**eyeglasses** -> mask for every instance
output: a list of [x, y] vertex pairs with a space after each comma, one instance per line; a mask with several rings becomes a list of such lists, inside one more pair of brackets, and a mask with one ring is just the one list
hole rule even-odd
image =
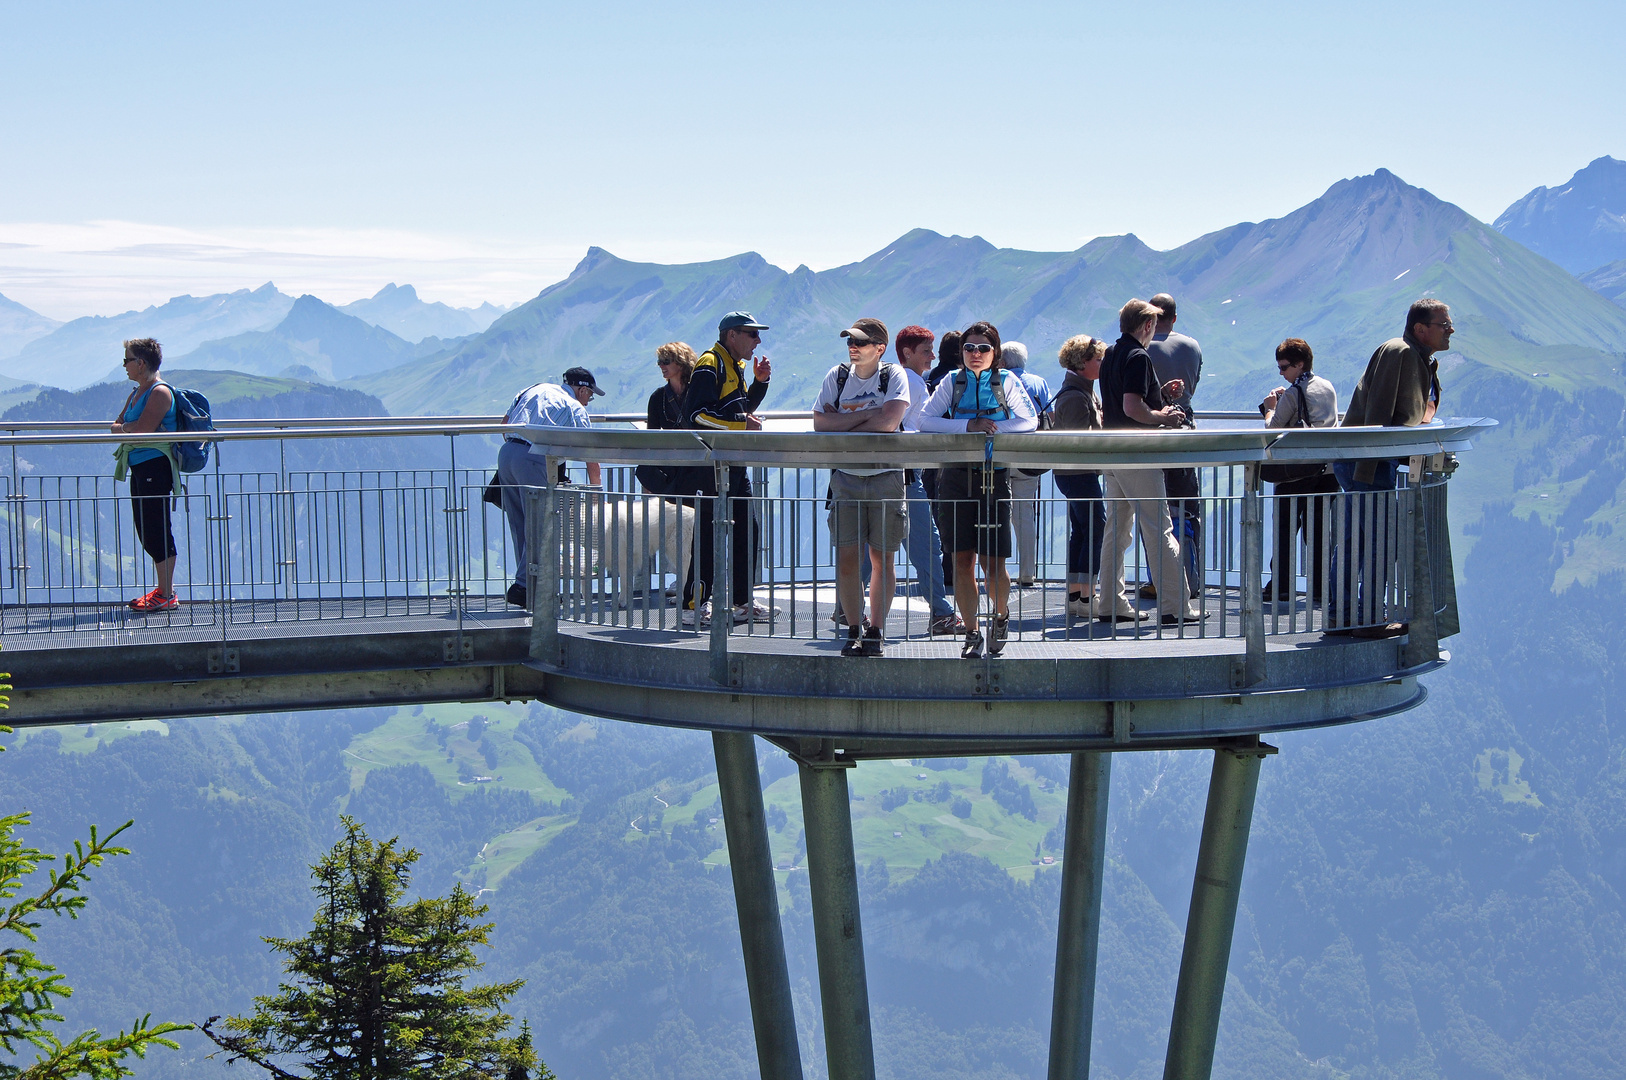
[[663, 367], [672, 365], [676, 363], [676, 360], [658, 359], [657, 362], [658, 366]]
[[134, 362], [138, 362], [138, 358], [132, 357], [125, 357], [122, 362], [126, 364]]
[[753, 340], [760, 340], [760, 331], [739, 329], [736, 332], [743, 334]]
[[962, 347], [963, 352], [972, 354], [991, 353], [994, 347], [988, 343], [964, 343]]
[[1439, 327], [1451, 332], [1454, 332], [1454, 324], [1449, 320], [1442, 322], [1431, 322], [1426, 325]]

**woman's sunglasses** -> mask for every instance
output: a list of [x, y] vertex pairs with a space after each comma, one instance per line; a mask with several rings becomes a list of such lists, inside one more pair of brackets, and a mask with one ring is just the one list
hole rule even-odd
[[991, 353], [993, 350], [993, 345], [986, 343], [967, 343], [962, 346], [963, 352], [972, 354]]

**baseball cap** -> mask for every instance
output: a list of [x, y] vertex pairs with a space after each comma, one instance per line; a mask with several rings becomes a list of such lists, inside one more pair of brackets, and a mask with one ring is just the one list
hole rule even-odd
[[723, 316], [718, 325], [719, 335], [731, 329], [764, 330], [771, 329], [767, 325], [757, 322], [749, 312], [739, 311], [734, 311]]
[[572, 367], [564, 372], [562, 377], [565, 385], [572, 387], [586, 386], [591, 388], [596, 396], [604, 396], [606, 392], [599, 388], [592, 373], [584, 367]]
[[840, 336], [847, 337], [853, 342], [859, 344], [875, 344], [886, 345], [889, 341], [888, 331], [883, 323], [873, 318], [861, 318], [856, 320], [851, 327], [841, 332]]

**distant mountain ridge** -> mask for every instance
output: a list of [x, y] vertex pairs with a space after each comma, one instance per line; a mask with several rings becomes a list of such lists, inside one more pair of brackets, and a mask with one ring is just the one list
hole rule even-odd
[[44, 316], [0, 294], [0, 359], [12, 356], [30, 342], [51, 332], [62, 324], [56, 320]]
[[318, 379], [330, 382], [375, 373], [408, 361], [417, 354], [415, 346], [386, 330], [349, 315], [309, 294], [295, 300], [286, 317], [269, 330], [248, 332], [206, 343], [179, 358], [179, 363], [191, 368], [241, 371], [260, 375]]
[[179, 296], [161, 304], [111, 317], [92, 316], [75, 319], [24, 346], [14, 357], [0, 361], [0, 374], [75, 389], [101, 380], [116, 372], [123, 354], [122, 341], [137, 337], [154, 337], [162, 343], [166, 357], [182, 356], [206, 341], [273, 326], [286, 317], [295, 300], [268, 283], [256, 289], [202, 297]]
[[396, 286], [392, 281], [371, 297], [340, 306], [338, 310], [386, 330], [407, 341], [415, 343], [430, 337], [445, 339], [464, 337], [484, 331], [507, 309], [485, 302], [475, 308], [455, 308], [440, 302], [426, 302], [420, 299], [413, 285]]
[[862, 261], [816, 273], [804, 266], [787, 273], [753, 252], [710, 262], [672, 266], [624, 261], [595, 246], [568, 276], [457, 348], [404, 369], [365, 377], [357, 384], [383, 398], [393, 412], [422, 411], [427, 403], [465, 413], [498, 412], [516, 389], [579, 363], [594, 368], [611, 409], [638, 409], [658, 379], [651, 356], [658, 343], [679, 338], [701, 350], [713, 341], [716, 318], [730, 309], [747, 308], [771, 326], [761, 349], [776, 362], [767, 408], [805, 408], [827, 367], [843, 358], [837, 331], [859, 315], [874, 315], [894, 329], [915, 321], [941, 332], [985, 317], [1030, 347], [1037, 372], [1055, 375], [1054, 352], [1066, 337], [1080, 332], [1115, 340], [1117, 310], [1126, 299], [1168, 290], [1180, 303], [1180, 327], [1201, 340], [1206, 356], [1200, 403], [1212, 407], [1250, 407], [1275, 379], [1272, 349], [1285, 336], [1305, 336], [1316, 349], [1318, 369], [1348, 388], [1376, 345], [1400, 333], [1406, 307], [1419, 296], [1434, 295], [1451, 303], [1459, 332], [1447, 362], [1528, 379], [1533, 371], [1549, 371], [1549, 385], [1569, 389], [1612, 381], [1626, 342], [1626, 314], [1555, 266], [1449, 203], [1382, 170], [1333, 184], [1322, 197], [1278, 219], [1232, 226], [1162, 253], [1131, 236], [1099, 238], [1070, 253], [998, 249], [984, 240], [914, 230]]
[[1579, 276], [1606, 264], [1626, 258], [1626, 162], [1606, 155], [1596, 159], [1557, 188], [1538, 187], [1508, 207], [1493, 223], [1496, 229]]

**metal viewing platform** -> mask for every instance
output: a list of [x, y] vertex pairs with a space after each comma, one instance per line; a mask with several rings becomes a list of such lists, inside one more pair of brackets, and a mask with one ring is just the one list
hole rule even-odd
[[[67, 449], [163, 439], [106, 435], [101, 424], [34, 424], [7, 428], [0, 636], [16, 688], [7, 722], [22, 725], [427, 702], [536, 699], [581, 713], [712, 731], [762, 1076], [802, 1076], [753, 739], [760, 734], [800, 765], [829, 1075], [842, 1080], [875, 1074], [845, 770], [863, 759], [1027, 753], [1072, 754], [1049, 1076], [1087, 1077], [1111, 753], [1145, 749], [1208, 748], [1215, 757], [1164, 1075], [1205, 1078], [1210, 1070], [1260, 761], [1268, 733], [1372, 719], [1415, 707], [1426, 694], [1419, 678], [1449, 661], [1439, 642], [1458, 631], [1445, 499], [1456, 455], [1491, 421], [1455, 420], [1419, 428], [1264, 429], [1255, 418], [1223, 417], [1190, 431], [940, 435], [833, 435], [794, 430], [750, 432], [506, 429], [493, 418], [235, 421], [219, 425], [227, 463], [193, 475], [173, 506], [180, 608], [140, 616], [126, 602], [151, 587], [152, 568], [128, 526], [129, 504], [109, 478], [50, 467]], [[1070, 615], [1065, 580], [1069, 506], [1046, 474], [1037, 497], [1010, 508], [1034, 519], [1037, 581], [1010, 594], [1009, 641], [1001, 655], [962, 659], [958, 639], [935, 637], [919, 571], [900, 552], [884, 657], [842, 657], [835, 624], [835, 573], [824, 498], [831, 468], [965, 468], [1192, 471], [1196, 486], [1182, 551], [1191, 603], [1170, 621], [1099, 621]], [[524, 436], [549, 465], [590, 459], [605, 465], [606, 486], [525, 488], [527, 562], [519, 575], [504, 514], [484, 500], [498, 437]], [[1404, 464], [1394, 490], [1278, 497], [1260, 482], [1262, 465], [1368, 459]], [[646, 465], [697, 470], [715, 494], [665, 497], [639, 491], [632, 469]], [[751, 616], [731, 619], [734, 530], [751, 529]], [[710, 623], [680, 605], [689, 577], [712, 583]], [[1138, 605], [1146, 575], [1138, 543], [1128, 559], [1125, 604]], [[516, 577], [525, 584], [528, 611], [503, 599]], [[368, 467], [311, 467], [323, 455]]]

